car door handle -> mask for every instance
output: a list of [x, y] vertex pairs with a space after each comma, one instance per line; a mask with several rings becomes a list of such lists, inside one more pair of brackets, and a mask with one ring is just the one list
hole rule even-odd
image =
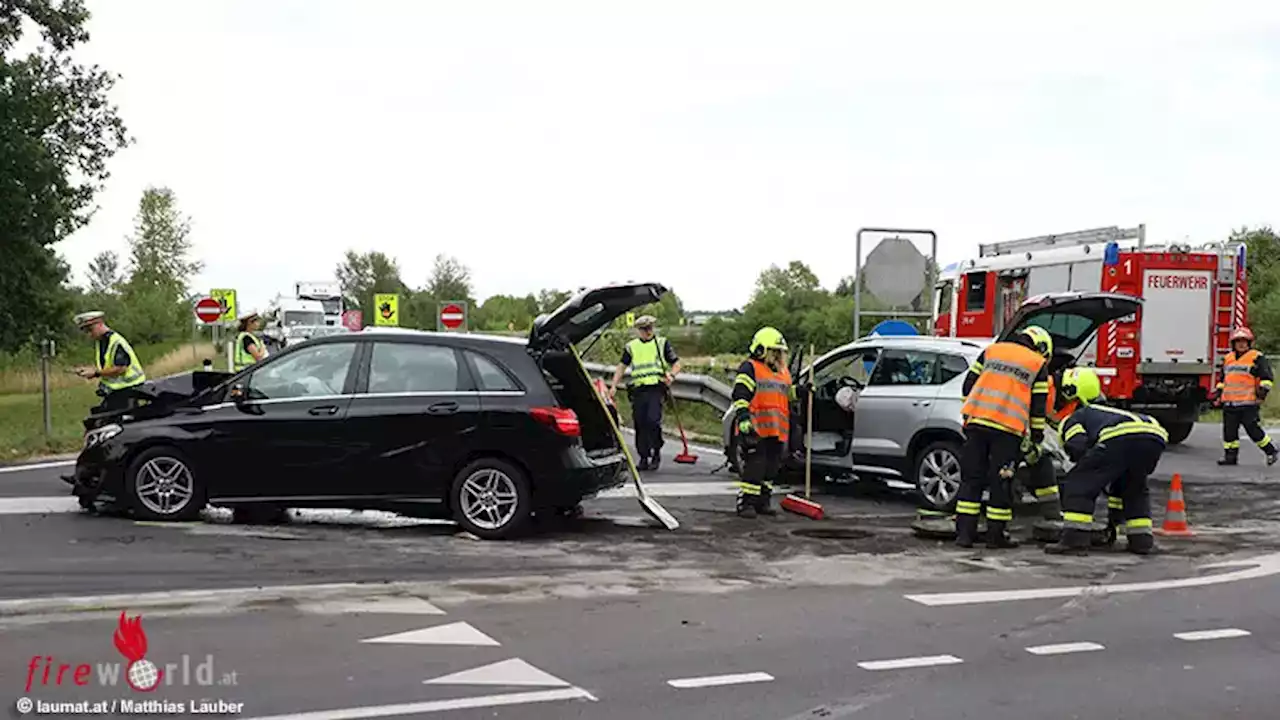
[[338, 406], [330, 405], [326, 405], [324, 406], [319, 406], [313, 407], [308, 410], [309, 414], [314, 416], [327, 415], [335, 415], [338, 411]]
[[448, 401], [431, 404], [427, 409], [430, 414], [442, 415], [456, 413], [459, 408], [458, 402]]
[[912, 406], [920, 406], [927, 407], [931, 405], [931, 401], [914, 401]]

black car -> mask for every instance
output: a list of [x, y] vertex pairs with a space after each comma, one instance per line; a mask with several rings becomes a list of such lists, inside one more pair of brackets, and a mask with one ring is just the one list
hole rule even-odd
[[659, 300], [668, 290], [658, 284], [633, 284], [584, 291], [535, 321], [528, 339], [482, 335], [375, 329], [311, 339], [236, 374], [199, 372], [144, 384], [134, 408], [87, 418], [85, 443], [70, 481], [83, 506], [112, 505], [149, 520], [194, 520], [206, 505], [271, 512], [291, 507], [387, 510], [418, 517], [451, 518], [475, 535], [492, 540], [520, 534], [535, 514], [574, 510], [581, 500], [628, 481], [626, 452], [573, 346], [633, 308]]

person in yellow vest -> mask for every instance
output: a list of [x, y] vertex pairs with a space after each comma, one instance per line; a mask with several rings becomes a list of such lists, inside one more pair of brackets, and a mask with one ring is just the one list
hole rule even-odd
[[[996, 549], [1017, 547], [1018, 543], [1008, 536], [1007, 527], [1012, 518], [1011, 482], [1017, 467], [1024, 457], [1030, 465], [1038, 464], [1045, 430], [1049, 372], [1048, 361], [1053, 352], [1052, 338], [1042, 327], [1031, 326], [1016, 334], [1011, 340], [994, 343], [985, 348], [970, 368], [963, 387], [966, 398], [962, 411], [966, 439], [961, 454], [961, 486], [957, 494], [956, 545], [970, 549], [976, 541], [984, 489], [988, 494], [986, 547]], [[1030, 441], [1023, 445], [1024, 435]]]
[[268, 351], [263, 341], [255, 333], [261, 330], [262, 323], [260, 315], [257, 311], [252, 311], [246, 315], [240, 318], [238, 324], [238, 331], [233, 352], [233, 372], [239, 372], [257, 362], [264, 360], [268, 355]]
[[104, 313], [99, 310], [75, 315], [74, 321], [79, 329], [95, 341], [95, 367], [77, 367], [76, 372], [80, 377], [98, 381], [97, 394], [103, 399], [95, 411], [103, 412], [126, 409], [129, 403], [122, 390], [140, 385], [146, 381], [146, 375], [134, 349], [124, 337], [107, 326]]
[[749, 349], [750, 357], [739, 366], [732, 392], [732, 406], [735, 410], [735, 431], [744, 455], [736, 509], [739, 516], [747, 518], [777, 514], [771, 502], [774, 481], [778, 478], [789, 442], [791, 401], [796, 397], [787, 362], [788, 346], [782, 333], [773, 327], [762, 327], [754, 336]]
[[1280, 455], [1272, 440], [1261, 427], [1259, 410], [1274, 384], [1273, 371], [1266, 357], [1253, 347], [1254, 335], [1248, 327], [1240, 327], [1231, 334], [1232, 352], [1225, 357], [1222, 380], [1218, 383], [1215, 404], [1222, 406], [1224, 455], [1217, 463], [1224, 466], [1237, 464], [1240, 446], [1239, 430], [1242, 425], [1250, 438], [1266, 455], [1267, 465], [1273, 465]]
[[664, 441], [662, 430], [663, 402], [669, 386], [681, 369], [680, 359], [666, 338], [655, 335], [656, 318], [645, 314], [634, 321], [638, 336], [625, 346], [609, 388], [609, 400], [616, 398], [616, 389], [626, 368], [630, 366], [631, 374], [628, 384], [628, 394], [632, 407], [632, 419], [636, 437], [636, 447], [639, 457], [638, 470], [656, 470], [660, 468], [661, 452]]

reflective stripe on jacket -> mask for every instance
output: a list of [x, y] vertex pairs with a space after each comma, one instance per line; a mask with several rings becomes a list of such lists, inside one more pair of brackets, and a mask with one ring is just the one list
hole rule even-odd
[[[146, 376], [139, 359], [130, 344], [118, 333], [113, 333], [110, 339], [105, 353], [95, 353], [95, 361], [99, 372], [114, 366], [113, 360], [118, 349], [124, 349], [130, 360], [127, 371], [123, 374], [115, 377], [102, 377], [99, 382], [107, 391], [112, 392], [141, 384], [146, 381]], [[103, 357], [108, 358], [108, 364], [104, 364]]]
[[1259, 379], [1253, 375], [1254, 364], [1260, 353], [1256, 349], [1251, 349], [1239, 356], [1233, 352], [1227, 356], [1224, 362], [1224, 374], [1222, 386], [1221, 401], [1226, 404], [1237, 405], [1249, 405], [1258, 403], [1258, 393]]
[[636, 386], [655, 385], [662, 381], [666, 371], [664, 358], [665, 348], [665, 339], [655, 337], [654, 341], [646, 342], [639, 339], [632, 339], [627, 346], [631, 356], [631, 373], [629, 385]]
[[775, 373], [766, 363], [756, 360], [752, 360], [755, 388], [748, 408], [755, 434], [763, 438], [774, 437], [786, 444], [789, 438], [791, 380], [790, 371], [786, 367]]
[[240, 332], [237, 336], [234, 350], [233, 361], [234, 371], [239, 371], [250, 366], [257, 361], [251, 353], [247, 352], [244, 348], [244, 340], [250, 337], [265, 355], [267, 351], [265, 346], [258, 337], [251, 333], [247, 332]]
[[1099, 443], [1103, 443], [1125, 436], [1142, 436], [1159, 438], [1162, 442], [1168, 443], [1168, 432], [1151, 416], [1098, 404], [1090, 404], [1082, 407], [1068, 418], [1064, 426], [1062, 441], [1069, 449], [1072, 445], [1079, 448], [1082, 441], [1084, 448], [1090, 448]]
[[997, 342], [986, 349], [981, 373], [967, 397], [961, 412], [967, 422], [993, 427], [1021, 436], [1030, 428], [1033, 387], [1046, 359], [1035, 351], [1012, 342]]

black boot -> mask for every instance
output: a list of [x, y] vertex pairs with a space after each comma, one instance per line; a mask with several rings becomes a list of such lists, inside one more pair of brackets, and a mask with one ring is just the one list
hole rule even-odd
[[639, 459], [637, 463], [637, 469], [641, 471], [648, 471], [650, 468], [650, 459], [648, 455], [641, 453], [637, 448], [637, 456]]
[[1089, 531], [1076, 528], [1065, 528], [1060, 542], [1045, 546], [1045, 552], [1049, 554], [1087, 556], [1091, 540]]
[[764, 490], [759, 497], [758, 503], [755, 508], [758, 514], [766, 516], [776, 516], [778, 512], [772, 505], [772, 493], [768, 490]]
[[652, 455], [649, 465], [649, 471], [656, 471], [659, 469], [661, 462], [661, 455], [659, 450], [655, 450]]
[[756, 501], [753, 497], [751, 498], [741, 492], [737, 499], [736, 513], [740, 517], [748, 519], [753, 519], [757, 517]]
[[986, 544], [989, 549], [1010, 549], [1019, 547], [1020, 543], [1007, 534], [1007, 521], [998, 521], [988, 518], [987, 525], [987, 537]]
[[1140, 555], [1149, 555], [1155, 552], [1154, 536], [1149, 533], [1143, 533], [1139, 534], [1131, 534], [1127, 536], [1127, 548], [1128, 552]]
[[1226, 449], [1224, 453], [1223, 457], [1216, 462], [1220, 466], [1234, 466], [1238, 464], [1238, 459], [1239, 449]]
[[979, 519], [977, 515], [958, 514], [955, 519], [956, 535], [955, 545], [964, 548], [973, 548], [977, 538]]
[[1274, 447], [1274, 443], [1270, 443], [1263, 449], [1266, 454], [1266, 462], [1267, 466], [1271, 466], [1275, 464], [1280, 457], [1280, 452]]

